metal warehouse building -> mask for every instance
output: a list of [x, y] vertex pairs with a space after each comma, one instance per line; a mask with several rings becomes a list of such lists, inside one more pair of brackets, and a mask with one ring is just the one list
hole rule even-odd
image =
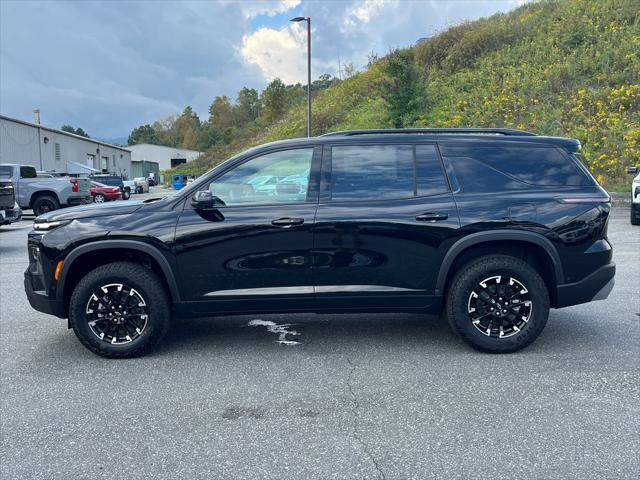
[[54, 129], [0, 115], [0, 163], [13, 163], [33, 166], [40, 171], [53, 171], [66, 173], [85, 174], [100, 172], [109, 173], [131, 177], [131, 153], [128, 149]]
[[140, 162], [142, 161], [157, 162], [161, 171], [172, 168], [182, 163], [185, 163], [199, 157], [203, 153], [198, 151], [183, 149], [150, 144], [139, 144], [126, 147], [131, 151], [133, 161]]

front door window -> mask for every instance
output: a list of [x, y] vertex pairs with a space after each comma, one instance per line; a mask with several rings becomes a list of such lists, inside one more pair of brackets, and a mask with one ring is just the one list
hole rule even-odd
[[209, 187], [213, 194], [223, 201], [226, 206], [293, 203], [306, 202], [307, 198], [310, 168], [313, 155], [313, 148], [298, 149], [275, 152], [254, 158], [225, 173], [212, 182]]

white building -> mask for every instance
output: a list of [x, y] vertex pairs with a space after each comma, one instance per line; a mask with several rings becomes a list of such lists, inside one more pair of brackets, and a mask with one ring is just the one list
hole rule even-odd
[[131, 157], [133, 161], [144, 161], [157, 162], [161, 171], [172, 168], [180, 164], [191, 161], [200, 156], [202, 152], [150, 144], [139, 144], [126, 147], [131, 151]]
[[127, 177], [131, 171], [131, 153], [128, 149], [77, 135], [0, 115], [0, 163], [11, 163], [34, 166], [38, 171], [53, 171], [65, 173], [83, 173], [87, 174], [95, 172], [118, 174]]

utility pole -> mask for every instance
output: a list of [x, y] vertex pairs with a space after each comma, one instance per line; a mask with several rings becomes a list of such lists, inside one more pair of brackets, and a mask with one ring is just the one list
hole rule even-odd
[[307, 75], [308, 79], [307, 90], [307, 136], [311, 137], [312, 126], [311, 123], [311, 17], [296, 17], [290, 20], [297, 23], [302, 21], [306, 21], [307, 25]]

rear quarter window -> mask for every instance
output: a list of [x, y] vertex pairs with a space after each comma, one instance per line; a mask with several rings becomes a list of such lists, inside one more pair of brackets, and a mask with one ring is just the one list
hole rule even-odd
[[588, 177], [569, 155], [564, 155], [559, 149], [552, 147], [508, 147], [442, 146], [441, 150], [444, 157], [450, 158], [458, 179], [467, 190], [476, 186], [481, 187], [525, 188], [529, 185], [538, 186], [582, 186], [590, 184]]

